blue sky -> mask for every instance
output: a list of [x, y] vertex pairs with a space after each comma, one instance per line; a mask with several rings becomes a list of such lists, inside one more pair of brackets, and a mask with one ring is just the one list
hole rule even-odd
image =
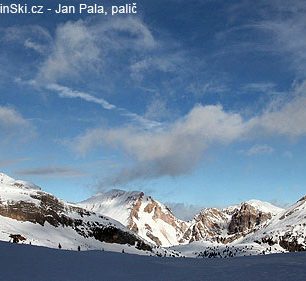
[[[0, 169], [12, 176], [32, 181], [41, 185], [44, 189], [70, 201], [80, 201], [98, 191], [115, 188], [144, 190], [161, 201], [199, 206], [222, 206], [253, 198], [270, 201], [281, 205], [293, 202], [306, 193], [306, 139], [306, 81], [305, 77], [306, 55], [306, 1], [273, 0], [269, 1], [198, 1], [153, 1], [138, 1], [138, 14], [117, 16], [55, 15], [32, 16], [28, 15], [1, 15], [0, 20], [0, 137]], [[45, 5], [56, 5], [57, 1], [44, 1]], [[76, 1], [63, 1], [68, 4], [76, 4]]]

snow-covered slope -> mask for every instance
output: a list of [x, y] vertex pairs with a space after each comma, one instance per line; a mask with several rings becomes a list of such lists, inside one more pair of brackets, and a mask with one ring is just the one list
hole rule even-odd
[[57, 247], [60, 243], [62, 248], [76, 250], [79, 246], [83, 249], [95, 249], [113, 251], [124, 251], [128, 253], [169, 255], [174, 253], [158, 248], [144, 240], [117, 221], [106, 216], [98, 215], [73, 204], [67, 203], [46, 192], [41, 191], [39, 187], [29, 183], [21, 181], [17, 181], [3, 174], [0, 174], [0, 240], [7, 241], [11, 241], [15, 240], [24, 243], [29, 243], [36, 245], [51, 247]]
[[95, 251], [83, 251], [79, 252], [51, 249], [26, 245], [16, 245], [0, 242], [0, 261], [1, 265], [0, 276], [1, 281], [11, 280], [18, 281], [56, 281], [60, 280], [71, 281], [95, 281], [99, 280], [118, 281], [159, 281], [163, 280], [172, 281], [197, 281], [201, 280], [218, 281], [262, 281], [287, 280], [302, 281], [306, 280], [306, 253], [295, 253], [275, 255], [213, 260], [209, 259], [169, 258], [162, 258]]
[[255, 241], [259, 244], [267, 245], [272, 247], [279, 246], [288, 251], [306, 251], [306, 196], [299, 200], [289, 208], [281, 212], [271, 220], [267, 226], [259, 231], [251, 235], [247, 236], [244, 240], [246, 242]]
[[[269, 213], [273, 216], [277, 215], [278, 214], [284, 210], [284, 209], [271, 204], [271, 203], [254, 199], [243, 202], [243, 203], [240, 204], [235, 206], [234, 209], [238, 209], [239, 208], [245, 203], [264, 213]], [[224, 210], [228, 209], [230, 208], [227, 208]]]
[[20, 187], [25, 189], [40, 190], [42, 189], [36, 185], [32, 183], [20, 180], [16, 180], [12, 178], [5, 174], [1, 173], [0, 174], [0, 184], [8, 186], [11, 186]]
[[136, 191], [130, 192], [119, 190], [112, 190], [105, 193], [101, 193], [89, 199], [78, 204], [80, 206], [88, 210], [109, 216], [119, 221], [128, 228], [147, 240], [159, 246], [165, 246], [178, 245], [189, 224], [178, 219], [177, 219], [166, 206], [141, 192]]

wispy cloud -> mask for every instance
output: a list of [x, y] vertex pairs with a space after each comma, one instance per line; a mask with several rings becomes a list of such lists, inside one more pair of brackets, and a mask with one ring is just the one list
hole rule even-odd
[[[221, 106], [207, 106], [197, 105], [185, 116], [178, 119], [171, 123], [163, 124], [157, 128], [150, 130], [144, 130], [140, 127], [130, 126], [125, 126], [113, 129], [97, 128], [89, 130], [72, 141], [72, 145], [78, 153], [85, 154], [89, 151], [103, 145], [107, 145], [114, 148], [118, 148], [125, 152], [134, 160], [134, 164], [128, 166], [104, 181], [104, 185], [124, 184], [130, 181], [157, 178], [167, 176], [178, 176], [190, 172], [198, 163], [204, 159], [206, 150], [213, 145], [225, 145], [233, 142], [256, 138], [260, 135], [267, 137], [272, 136], [301, 137], [306, 136], [306, 127], [305, 123], [306, 117], [306, 97], [304, 93], [306, 82], [294, 86], [291, 93], [295, 98], [271, 103], [262, 114], [246, 119], [241, 114], [224, 110]], [[256, 145], [244, 152], [249, 156], [258, 154], [271, 153], [275, 150], [267, 145]]]
[[1, 168], [6, 167], [20, 163], [26, 161], [30, 160], [30, 158], [17, 158], [13, 159], [6, 159], [0, 160], [0, 166]]
[[53, 39], [49, 32], [44, 28], [38, 25], [29, 25], [27, 26], [13, 26], [6, 28], [1, 28], [0, 31], [2, 34], [1, 40], [6, 42], [18, 44], [26, 48], [34, 51], [42, 55], [47, 54], [51, 50], [53, 43]]
[[130, 74], [133, 79], [138, 80], [142, 80], [145, 75], [149, 72], [160, 71], [164, 73], [168, 73], [177, 72], [181, 70], [181, 66], [186, 64], [186, 59], [182, 53], [177, 52], [173, 54], [157, 54], [154, 56], [152, 55], [145, 58], [137, 61], [131, 64], [130, 68], [131, 72]]
[[166, 102], [162, 97], [157, 96], [156, 95], [148, 105], [145, 112], [144, 117], [151, 120], [157, 120], [159, 121], [167, 118], [173, 115], [168, 106]]
[[[151, 50], [158, 45], [151, 32], [147, 26], [138, 18], [127, 17], [108, 20], [103, 22], [95, 20], [86, 20], [70, 21], [60, 25], [57, 28], [53, 38], [43, 28], [35, 27], [40, 33], [45, 35], [50, 42], [50, 48], [49, 53], [45, 55], [43, 62], [41, 63], [37, 73], [31, 80], [24, 81], [20, 78], [15, 79], [16, 82], [26, 84], [40, 91], [47, 91], [55, 93], [61, 98], [78, 99], [99, 105], [106, 110], [110, 110], [121, 116], [127, 117], [126, 122], [136, 123], [146, 128], [151, 128], [159, 125], [159, 123], [131, 111], [125, 108], [117, 106], [103, 98], [107, 84], [113, 78], [110, 71], [113, 67], [113, 62], [108, 62], [108, 56], [112, 57], [118, 52], [124, 52], [130, 49], [141, 53], [145, 50]], [[105, 87], [102, 91], [91, 93], [85, 90], [87, 87], [82, 87], [83, 90], [77, 90], [78, 86], [72, 87], [74, 81], [89, 75], [95, 77], [90, 80], [89, 84], [98, 77], [104, 81]], [[18, 40], [23, 43], [25, 47], [35, 49], [39, 52], [41, 46], [31, 37], [26, 36], [27, 32], [22, 30], [19, 32], [13, 28], [6, 31], [8, 40]], [[130, 36], [122, 36], [122, 32], [126, 32]]]
[[80, 20], [76, 22], [68, 22], [62, 25], [57, 28], [55, 37], [53, 40], [52, 48], [50, 53], [42, 64], [36, 79], [42, 83], [55, 83], [63, 79], [78, 77], [84, 71], [94, 70], [99, 64], [101, 60], [101, 52], [95, 41], [95, 37], [88, 28], [84, 21]]
[[242, 89], [246, 91], [253, 92], [269, 94], [274, 94], [279, 92], [276, 91], [276, 87], [275, 83], [269, 82], [259, 82], [255, 83], [249, 83], [245, 85], [242, 86]]
[[27, 169], [16, 171], [16, 174], [23, 176], [33, 176], [52, 177], [79, 177], [86, 176], [86, 173], [77, 169], [76, 169], [69, 167], [41, 167], [37, 168]]
[[6, 141], [12, 137], [17, 135], [22, 137], [16, 138], [20, 141], [22, 141], [27, 140], [31, 138], [36, 134], [35, 129], [31, 122], [23, 117], [20, 113], [13, 108], [0, 105], [0, 128], [1, 132], [0, 133], [1, 139], [0, 141]]
[[266, 144], [257, 144], [247, 149], [249, 150], [243, 151], [247, 156], [261, 155], [266, 154], [270, 154], [274, 152], [274, 148]]
[[297, 16], [287, 19], [275, 20], [271, 20], [263, 21], [255, 25], [254, 24], [254, 28], [260, 29], [274, 36], [274, 41], [273, 48], [274, 46], [274, 51], [278, 51], [287, 54], [288, 58], [287, 59], [291, 66], [301, 74], [305, 71], [306, 52], [305, 51], [306, 45], [306, 41], [304, 33], [306, 26], [305, 19], [306, 13], [305, 11], [297, 14]]
[[30, 124], [26, 119], [22, 117], [22, 115], [12, 108], [3, 106], [0, 106], [0, 126], [3, 128], [22, 127], [28, 127], [31, 125]]
[[229, 90], [227, 86], [223, 83], [216, 81], [203, 82], [195, 81], [197, 82], [193, 82], [188, 86], [187, 90], [192, 93], [199, 97], [203, 96], [207, 94], [217, 94], [226, 92]]
[[52, 91], [56, 92], [60, 97], [65, 98], [78, 98], [83, 100], [87, 102], [94, 103], [100, 105], [103, 109], [108, 110], [116, 111], [119, 115], [128, 117], [130, 120], [135, 122], [143, 127], [147, 129], [160, 126], [160, 123], [139, 115], [135, 113], [131, 112], [126, 109], [121, 107], [117, 107], [116, 105], [110, 103], [102, 98], [98, 98], [92, 95], [85, 92], [76, 91], [70, 88], [56, 84], [48, 84], [45, 88]]
[[306, 135], [306, 122], [305, 124], [306, 116], [306, 93], [305, 95], [306, 87], [306, 80], [305, 82], [295, 85], [290, 94], [294, 97], [290, 99], [280, 100], [278, 99], [276, 103], [271, 103], [271, 106], [260, 116], [253, 118], [250, 122], [253, 127], [258, 128], [264, 131], [269, 134], [275, 134], [287, 136], [292, 137], [300, 137]]
[[73, 90], [67, 87], [56, 84], [47, 84], [46, 89], [57, 92], [60, 97], [67, 98], [79, 98], [85, 100], [85, 101], [94, 103], [102, 106], [104, 109], [111, 110], [116, 108], [116, 106], [112, 104], [101, 98], [98, 98], [94, 96], [87, 93]]
[[[123, 50], [131, 49], [141, 51], [154, 48], [157, 44], [151, 32], [145, 24], [139, 18], [130, 17], [126, 18], [115, 18], [105, 21], [92, 21], [79, 20], [74, 22], [70, 21], [58, 26], [52, 46], [53, 47], [49, 55], [43, 63], [39, 71], [37, 79], [49, 83], [58, 83], [63, 80], [76, 77], [80, 78], [82, 74], [90, 72], [108, 73], [109, 68], [108, 57], [110, 53], [114, 54]], [[131, 36], [122, 36], [123, 31]]]

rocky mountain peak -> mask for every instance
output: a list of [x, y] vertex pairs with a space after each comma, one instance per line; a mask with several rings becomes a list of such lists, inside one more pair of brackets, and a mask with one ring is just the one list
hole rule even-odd
[[272, 218], [272, 217], [271, 213], [265, 213], [246, 202], [241, 205], [240, 209], [237, 209], [234, 213], [229, 224], [228, 229], [228, 233], [231, 234], [244, 233], [244, 234], [254, 230], [256, 227], [262, 224]]
[[187, 223], [177, 219], [167, 207], [150, 196], [147, 196], [144, 192], [136, 191], [111, 190], [105, 193], [100, 194], [80, 203], [79, 205], [92, 211], [109, 216], [119, 221], [129, 229], [151, 242], [159, 246], [169, 246], [178, 244], [183, 234], [187, 228]]
[[227, 214], [220, 210], [216, 208], [205, 208], [197, 215], [196, 215], [191, 224], [191, 225], [185, 233], [183, 238], [189, 242], [205, 240], [215, 240], [215, 238], [221, 235], [223, 231], [224, 227], [227, 223], [229, 218]]

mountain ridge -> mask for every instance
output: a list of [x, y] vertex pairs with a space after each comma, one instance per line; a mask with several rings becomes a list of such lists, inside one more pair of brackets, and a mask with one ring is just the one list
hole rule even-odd
[[300, 251], [306, 251], [306, 195], [288, 208], [283, 209], [266, 202], [254, 199], [224, 208], [205, 208], [195, 215], [192, 220], [184, 221], [177, 218], [167, 206], [140, 191], [126, 191], [118, 189], [98, 194], [78, 204], [68, 203], [44, 191], [40, 187], [28, 182], [14, 179], [0, 172], [0, 240], [8, 241], [14, 237], [19, 237], [23, 243], [28, 243], [55, 248], [60, 240], [65, 249], [76, 249], [79, 244], [85, 249], [103, 249], [111, 251], [124, 251], [137, 254], [200, 257], [226, 257]]
[[[118, 189], [103, 192], [77, 204], [86, 209], [111, 216], [142, 237], [159, 246], [172, 246], [180, 244], [187, 244], [194, 241], [209, 240], [213, 241], [218, 240], [224, 241], [237, 239], [243, 235], [248, 231], [252, 231], [257, 226], [265, 222], [283, 210], [283, 209], [275, 206], [270, 203], [254, 199], [243, 202], [239, 204], [220, 209], [218, 208], [204, 208], [190, 220], [186, 221], [178, 219], [167, 206], [140, 191], [126, 191]], [[160, 214], [148, 217], [147, 214], [157, 212]], [[240, 228], [236, 225], [244, 223], [246, 226]], [[141, 222], [145, 216], [146, 222]], [[249, 216], [247, 220], [242, 216]], [[244, 210], [238, 211], [244, 206]], [[161, 220], [163, 224], [160, 228]], [[251, 224], [249, 227], [245, 224]], [[175, 236], [172, 231], [176, 232]], [[240, 214], [244, 211], [244, 215]]]
[[87, 250], [102, 250], [141, 254], [142, 255], [178, 255], [177, 253], [158, 248], [154, 245], [128, 229], [123, 225], [117, 221], [109, 217], [91, 212], [80, 207], [75, 204], [66, 202], [49, 193], [42, 191], [40, 187], [30, 183], [13, 179], [2, 173], [0, 177], [0, 240], [27, 243], [34, 245], [57, 248], [60, 243], [62, 249], [77, 250], [78, 247]]

